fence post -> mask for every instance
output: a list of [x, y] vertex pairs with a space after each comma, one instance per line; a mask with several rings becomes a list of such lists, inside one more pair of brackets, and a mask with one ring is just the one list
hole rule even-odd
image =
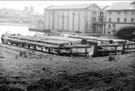
[[117, 54], [117, 46], [115, 46], [115, 54]]
[[124, 54], [125, 52], [125, 46], [126, 42], [123, 43], [122, 53], [120, 54]]

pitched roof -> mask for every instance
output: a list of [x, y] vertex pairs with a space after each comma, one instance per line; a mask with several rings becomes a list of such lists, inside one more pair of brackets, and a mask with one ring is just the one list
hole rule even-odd
[[93, 5], [94, 4], [76, 4], [72, 5], [52, 5], [46, 8], [47, 9], [84, 9], [89, 7]]
[[105, 9], [109, 7], [109, 5], [105, 5], [103, 6], [99, 6], [100, 8], [104, 10]]
[[133, 2], [118, 2], [111, 5], [111, 6], [106, 9], [108, 10], [135, 10], [135, 5], [134, 7], [135, 3]]

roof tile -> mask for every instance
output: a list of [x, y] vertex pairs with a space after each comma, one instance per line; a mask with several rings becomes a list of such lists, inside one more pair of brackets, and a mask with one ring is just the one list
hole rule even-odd
[[92, 5], [94, 4], [75, 4], [73, 5], [52, 5], [46, 8], [47, 9], [83, 9], [87, 8]]
[[135, 3], [131, 2], [118, 2], [111, 5], [111, 6], [106, 9], [108, 10], [135, 10]]

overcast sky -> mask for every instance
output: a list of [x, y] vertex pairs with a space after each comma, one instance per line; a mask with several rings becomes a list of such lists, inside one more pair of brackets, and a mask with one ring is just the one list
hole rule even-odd
[[0, 1], [0, 8], [4, 8], [11, 9], [9, 8], [20, 10], [24, 10], [25, 5], [26, 6], [30, 7], [28, 6], [34, 6], [34, 11], [36, 12], [40, 12], [38, 13], [43, 14], [45, 6], [46, 7], [52, 5], [58, 5], [73, 4], [84, 4], [95, 3], [100, 6], [101, 4], [101, 6], [106, 5], [110, 5], [115, 2], [121, 2], [130, 1], [134, 1], [132, 0], [110, 0], [112, 1], [108, 0], [104, 0], [106, 1], [102, 0], [101, 1], [99, 0], [93, 1], [95, 0], [87, 1], [43, 1], [37, 0], [39, 1], [34, 0], [36, 1]]

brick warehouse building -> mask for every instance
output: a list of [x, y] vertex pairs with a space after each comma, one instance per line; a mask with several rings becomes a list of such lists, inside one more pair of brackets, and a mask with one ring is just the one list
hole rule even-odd
[[58, 31], [56, 30], [65, 31], [76, 32], [76, 31], [84, 33], [99, 33], [97, 32], [101, 33], [102, 31], [102, 19], [100, 18], [103, 18], [102, 11], [102, 9], [98, 6], [95, 4], [79, 4], [77, 5], [53, 5], [46, 8], [45, 9], [44, 15], [45, 19], [45, 28], [47, 29], [51, 29], [53, 31]]
[[110, 35], [114, 35], [118, 33], [117, 32], [121, 31], [120, 30], [128, 28], [127, 31], [128, 33], [129, 31], [130, 30], [134, 30], [130, 28], [133, 28], [135, 25], [135, 2], [117, 2], [113, 4], [106, 9], [106, 20], [104, 28], [105, 29], [105, 33]]

